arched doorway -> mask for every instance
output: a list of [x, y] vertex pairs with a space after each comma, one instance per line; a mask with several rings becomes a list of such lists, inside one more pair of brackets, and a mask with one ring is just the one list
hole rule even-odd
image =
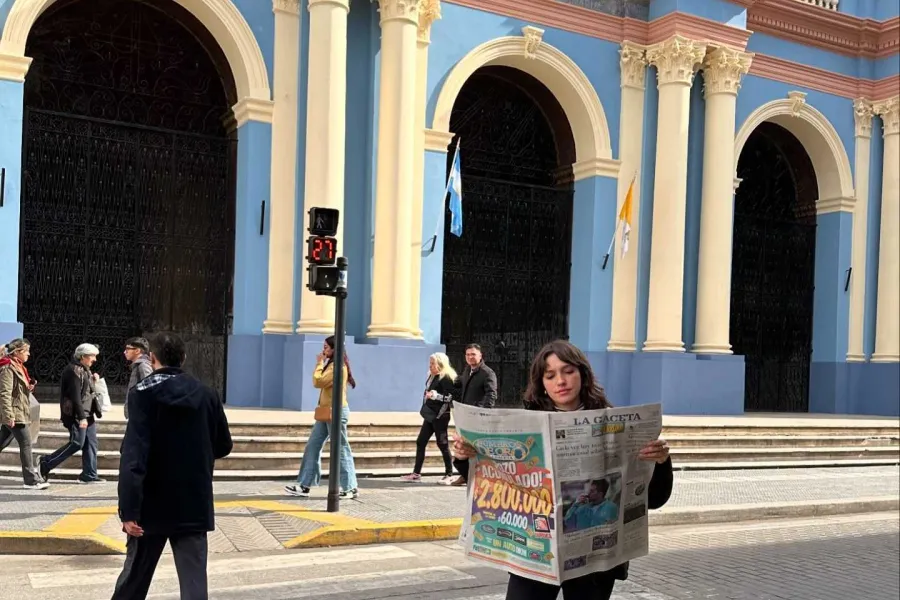
[[114, 397], [122, 398], [129, 373], [121, 353], [126, 338], [169, 330], [183, 336], [188, 346], [188, 370], [223, 393], [233, 270], [235, 201], [234, 140], [224, 123], [237, 94], [225, 59], [209, 32], [189, 13], [170, 0], [61, 0], [45, 12], [32, 27], [25, 52], [34, 59], [25, 84], [19, 317], [34, 347], [29, 369], [38, 381], [53, 386], [78, 343], [89, 341], [102, 347], [98, 370], [106, 378]]
[[786, 129], [773, 123], [766, 122], [757, 127], [746, 141], [739, 159], [737, 173], [741, 181], [735, 200], [730, 336], [734, 353], [746, 357], [745, 408], [749, 411], [807, 412], [809, 404], [809, 383], [812, 348], [814, 278], [815, 265], [817, 180], [812, 162], [800, 141]]
[[[513, 405], [520, 403], [531, 358], [546, 341], [568, 337], [568, 320], [573, 198], [572, 172], [575, 150], [571, 129], [560, 105], [546, 87], [526, 73], [509, 67], [487, 67], [477, 70], [460, 91], [451, 115], [451, 129], [460, 139], [463, 194], [464, 229], [459, 239], [448, 232], [450, 220], [446, 219], [442, 303], [442, 341], [455, 364], [460, 361], [467, 343], [480, 343], [487, 363], [498, 372], [500, 404]], [[454, 154], [448, 153], [448, 171]]]

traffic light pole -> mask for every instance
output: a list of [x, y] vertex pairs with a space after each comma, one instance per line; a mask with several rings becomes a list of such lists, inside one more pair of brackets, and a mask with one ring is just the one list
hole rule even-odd
[[342, 428], [341, 424], [344, 395], [344, 388], [345, 324], [345, 316], [347, 292], [347, 274], [348, 262], [345, 257], [339, 257], [336, 262], [339, 272], [338, 284], [334, 294], [335, 300], [335, 343], [333, 361], [333, 388], [330, 444], [329, 478], [327, 505], [327, 512], [338, 512], [340, 503], [340, 464], [342, 441]]

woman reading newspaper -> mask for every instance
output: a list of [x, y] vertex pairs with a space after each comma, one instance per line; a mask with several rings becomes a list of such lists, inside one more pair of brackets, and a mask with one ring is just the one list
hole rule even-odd
[[[565, 412], [611, 408], [603, 389], [597, 382], [590, 364], [583, 352], [567, 341], [558, 340], [545, 345], [533, 360], [524, 401], [526, 410]], [[652, 509], [660, 508], [669, 500], [673, 484], [672, 466], [668, 446], [664, 440], [659, 439], [649, 443], [640, 450], [639, 459], [656, 463], [648, 491], [648, 506]], [[609, 600], [616, 580], [625, 580], [628, 575], [628, 562], [608, 571], [595, 573], [563, 582], [562, 588], [564, 600]], [[511, 573], [506, 596], [507, 600], [556, 600], [561, 587], [521, 577]], [[590, 492], [570, 509], [565, 518], [573, 528], [582, 520], [602, 519], [607, 488], [599, 484], [592, 484]], [[475, 448], [460, 439], [455, 439], [453, 447], [454, 454], [461, 459], [475, 458]]]

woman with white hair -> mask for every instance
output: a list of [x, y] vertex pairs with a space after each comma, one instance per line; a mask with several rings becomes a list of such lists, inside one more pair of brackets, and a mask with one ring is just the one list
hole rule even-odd
[[459, 395], [459, 391], [455, 384], [458, 375], [451, 365], [448, 356], [442, 352], [430, 355], [429, 364], [429, 373], [423, 395], [423, 403], [420, 413], [423, 418], [423, 422], [417, 441], [416, 462], [412, 473], [403, 477], [404, 482], [420, 482], [425, 456], [425, 450], [432, 436], [436, 437], [436, 442], [442, 454], [445, 468], [444, 477], [438, 482], [442, 485], [449, 485], [453, 481], [452, 470], [452, 461], [449, 448], [448, 430], [450, 419], [450, 408], [453, 397]]
[[63, 371], [61, 383], [60, 417], [70, 436], [69, 442], [50, 455], [40, 459], [40, 473], [46, 479], [50, 472], [80, 450], [82, 451], [82, 471], [77, 480], [80, 483], [94, 483], [103, 481], [98, 477], [97, 464], [98, 439], [94, 419], [102, 416], [94, 389], [93, 382], [100, 377], [91, 373], [91, 368], [96, 361], [100, 351], [96, 345], [84, 343], [78, 346], [74, 354], [72, 362]]

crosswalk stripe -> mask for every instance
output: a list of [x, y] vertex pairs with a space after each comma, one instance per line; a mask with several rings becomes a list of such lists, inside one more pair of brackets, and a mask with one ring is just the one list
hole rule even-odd
[[[241, 572], [267, 571], [297, 568], [307, 568], [312, 566], [415, 558], [415, 554], [407, 550], [394, 546], [371, 546], [355, 549], [351, 552], [338, 552], [330, 551], [297, 553], [288, 552], [262, 557], [232, 558], [208, 561], [208, 576], [231, 574]], [[121, 568], [107, 568], [70, 571], [70, 575], [80, 581], [90, 581], [91, 585], [114, 584], [121, 572]], [[44, 589], [70, 586], [72, 578], [59, 578], [57, 573], [29, 573], [28, 578], [32, 589]], [[158, 566], [154, 579], [158, 580], [178, 578], [174, 566]]]
[[[476, 577], [449, 567], [428, 567], [416, 569], [393, 571], [371, 574], [344, 575], [330, 577], [218, 588], [209, 589], [218, 597], [230, 593], [245, 594], [252, 591], [267, 591], [266, 598], [270, 600], [288, 600], [336, 594], [355, 593], [383, 589], [391, 589], [409, 586], [423, 586], [430, 587], [435, 584], [475, 580]], [[152, 594], [147, 597], [156, 600], [179, 600], [180, 592], [170, 593]], [[489, 595], [487, 599], [494, 600]]]

